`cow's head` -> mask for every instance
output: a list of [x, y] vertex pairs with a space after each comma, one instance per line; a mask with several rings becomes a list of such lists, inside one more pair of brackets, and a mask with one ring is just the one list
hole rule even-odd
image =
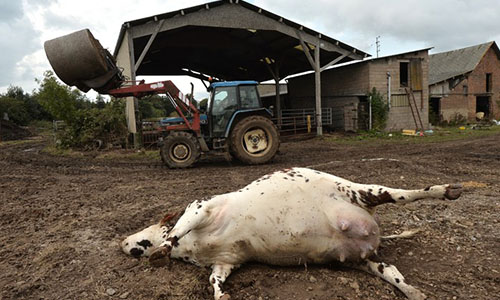
[[178, 214], [170, 214], [172, 215], [167, 215], [157, 224], [148, 227], [141, 231], [136, 233], [129, 236], [121, 242], [121, 247], [124, 253], [131, 255], [137, 258], [144, 256], [148, 257], [165, 241], [169, 231], [170, 231], [175, 224], [174, 219]]

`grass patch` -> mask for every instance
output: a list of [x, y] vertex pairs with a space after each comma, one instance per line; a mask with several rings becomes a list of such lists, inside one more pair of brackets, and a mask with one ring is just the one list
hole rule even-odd
[[388, 133], [378, 132], [362, 132], [355, 135], [336, 134], [323, 136], [325, 140], [339, 144], [363, 144], [367, 143], [374, 144], [409, 144], [432, 143], [460, 140], [495, 135], [500, 134], [500, 126], [493, 126], [487, 129], [483, 129], [475, 130], [470, 127], [466, 127], [466, 129], [462, 130], [457, 127], [450, 127], [435, 129], [433, 134], [429, 134], [424, 136], [407, 136], [403, 135], [399, 132]]
[[23, 139], [19, 140], [14, 140], [4, 141], [0, 141], [0, 147], [12, 145], [18, 145], [34, 143], [40, 142], [40, 139]]
[[118, 151], [111, 151], [105, 152], [97, 156], [96, 158], [101, 159], [128, 159], [143, 160], [141, 159], [150, 160], [160, 160], [159, 150], [120, 150]]

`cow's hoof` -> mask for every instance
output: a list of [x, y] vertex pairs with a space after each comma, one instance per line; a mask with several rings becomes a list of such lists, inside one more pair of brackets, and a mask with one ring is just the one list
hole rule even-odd
[[459, 198], [462, 192], [462, 185], [460, 184], [451, 184], [446, 187], [445, 197], [450, 200], [454, 200]]
[[169, 249], [166, 247], [162, 247], [160, 248], [154, 252], [153, 252], [149, 258], [149, 262], [151, 266], [156, 267], [162, 267], [169, 264], [170, 260], [170, 256], [169, 258], [170, 253]]
[[409, 286], [405, 293], [408, 299], [409, 300], [426, 300], [427, 298], [427, 296], [419, 290], [411, 286]]
[[226, 293], [227, 294], [225, 294], [220, 298], [218, 299], [221, 300], [230, 300], [231, 299], [230, 295]]

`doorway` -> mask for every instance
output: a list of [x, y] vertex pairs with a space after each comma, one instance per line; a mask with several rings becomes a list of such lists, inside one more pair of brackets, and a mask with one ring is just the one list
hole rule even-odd
[[484, 114], [484, 117], [487, 118], [489, 117], [490, 107], [490, 97], [488, 96], [477, 96], [476, 99], [476, 113], [481, 112], [485, 113]]
[[429, 103], [429, 121], [431, 124], [436, 125], [440, 123], [441, 121], [441, 117], [440, 119], [441, 113], [440, 111], [441, 107], [440, 102], [441, 98], [435, 97], [431, 97]]

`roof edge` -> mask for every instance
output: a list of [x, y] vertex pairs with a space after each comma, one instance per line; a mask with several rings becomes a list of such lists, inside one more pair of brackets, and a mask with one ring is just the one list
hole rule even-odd
[[215, 7], [227, 4], [238, 4], [247, 9], [261, 13], [265, 16], [281, 22], [288, 26], [303, 30], [305, 32], [326, 41], [334, 44], [344, 49], [359, 55], [364, 58], [371, 57], [371, 55], [361, 50], [309, 28], [304, 26], [259, 7], [242, 0], [220, 0], [209, 2], [199, 5], [177, 10], [139, 19], [128, 21], [122, 24], [119, 35], [113, 54], [115, 58], [123, 41], [126, 29], [132, 26], [145, 24], [151, 21], [155, 21], [161, 19], [166, 19], [181, 14], [185, 15], [207, 7]]

